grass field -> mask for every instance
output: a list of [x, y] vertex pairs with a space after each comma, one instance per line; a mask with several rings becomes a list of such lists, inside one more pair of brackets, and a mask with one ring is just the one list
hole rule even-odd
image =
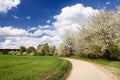
[[56, 57], [40, 56], [41, 57], [37, 56], [32, 57], [34, 56], [2, 56], [4, 55], [0, 56], [0, 80], [64, 80], [65, 76], [67, 73], [71, 68], [71, 64], [67, 61]]

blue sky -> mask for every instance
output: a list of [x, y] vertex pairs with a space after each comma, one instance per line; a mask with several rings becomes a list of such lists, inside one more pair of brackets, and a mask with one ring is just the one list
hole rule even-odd
[[46, 42], [52, 45], [56, 45], [58, 46], [62, 39], [63, 35], [65, 32], [66, 31], [77, 31], [76, 26], [79, 26], [87, 22], [89, 17], [89, 14], [95, 14], [100, 11], [98, 10], [100, 9], [113, 10], [118, 6], [120, 5], [120, 0], [0, 0], [0, 48], [19, 48], [19, 46], [23, 45], [27, 47], [30, 46], [35, 46], [35, 47], [39, 44], [43, 43], [47, 43]]

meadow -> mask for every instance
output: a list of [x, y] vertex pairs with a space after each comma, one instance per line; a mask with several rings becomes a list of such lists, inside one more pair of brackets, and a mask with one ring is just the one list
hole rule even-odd
[[15, 56], [1, 55], [0, 58], [0, 80], [64, 80], [68, 71], [69, 72], [70, 68], [71, 70], [71, 64], [67, 61], [56, 57], [44, 56]]

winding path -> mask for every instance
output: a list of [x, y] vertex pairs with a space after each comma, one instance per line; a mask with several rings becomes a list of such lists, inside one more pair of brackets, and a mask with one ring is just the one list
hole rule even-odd
[[65, 59], [66, 59], [72, 63], [72, 69], [69, 75], [66, 80], [116, 80], [114, 76], [110, 73], [102, 68], [98, 67], [95, 65], [88, 62], [74, 59], [64, 58]]

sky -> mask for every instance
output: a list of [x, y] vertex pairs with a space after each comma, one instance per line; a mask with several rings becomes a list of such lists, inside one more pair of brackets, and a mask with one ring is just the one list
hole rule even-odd
[[104, 9], [108, 11], [111, 10], [115, 10], [117, 5], [118, 7], [120, 4], [120, 0], [0, 0], [0, 49], [17, 49], [21, 46], [25, 46], [27, 47], [32, 46], [37, 47], [38, 44], [49, 43], [50, 45], [54, 45], [58, 47], [61, 42], [63, 38], [64, 33], [67, 31], [75, 32], [80, 25], [87, 23], [91, 14], [96, 14], [98, 13], [100, 9]]

